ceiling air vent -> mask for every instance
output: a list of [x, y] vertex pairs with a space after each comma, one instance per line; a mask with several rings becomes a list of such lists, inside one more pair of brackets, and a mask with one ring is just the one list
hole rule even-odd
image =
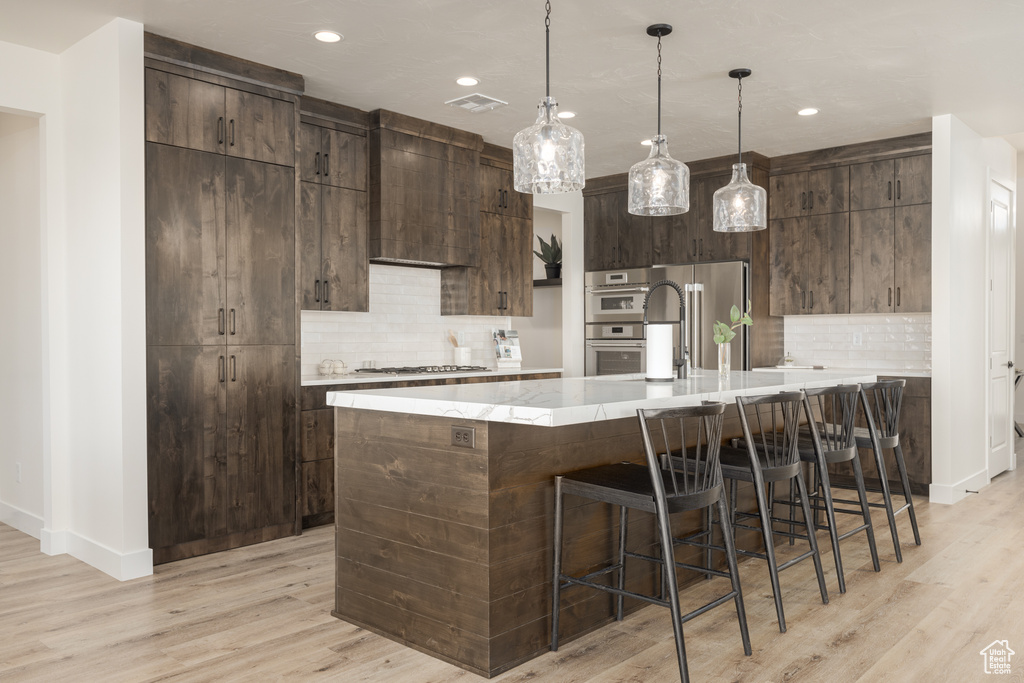
[[501, 106], [505, 106], [509, 103], [478, 93], [473, 94], [447, 101], [445, 104], [455, 107], [463, 108], [473, 113], [477, 113], [492, 110]]

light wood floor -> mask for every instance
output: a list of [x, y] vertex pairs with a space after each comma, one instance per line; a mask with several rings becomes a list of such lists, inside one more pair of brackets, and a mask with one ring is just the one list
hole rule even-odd
[[[483, 679], [332, 618], [332, 530], [323, 527], [298, 537], [160, 566], [152, 577], [121, 583], [67, 556], [48, 557], [39, 553], [37, 541], [0, 523], [0, 679], [15, 681], [158, 681], [305, 680], [415, 682]], [[695, 681], [985, 681], [980, 650], [995, 640], [1007, 639], [1017, 653], [1009, 680], [1024, 681], [1024, 474], [1020, 470], [999, 476], [985, 491], [951, 507], [916, 501], [924, 546], [914, 547], [907, 519], [900, 517], [905, 562], [897, 565], [882, 513], [875, 514], [882, 571], [873, 573], [862, 535], [844, 542], [848, 593], [839, 595], [826, 537], [821, 535], [831, 603], [821, 605], [809, 561], [782, 573], [782, 584], [790, 631], [778, 633], [765, 566], [757, 561], [742, 562], [741, 571], [754, 654], [744, 658], [733, 609], [723, 606], [687, 624], [686, 641], [691, 674]], [[502, 675], [497, 681], [645, 682], [678, 680], [668, 610], [651, 606]], [[683, 599], [695, 601], [722, 588], [718, 579], [687, 589]]]

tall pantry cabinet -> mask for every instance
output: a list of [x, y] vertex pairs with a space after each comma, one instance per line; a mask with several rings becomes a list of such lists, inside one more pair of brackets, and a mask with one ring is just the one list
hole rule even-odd
[[[297, 428], [297, 313], [295, 303], [296, 115], [301, 78], [146, 34], [146, 238], [149, 528], [155, 563], [161, 563], [296, 533], [295, 487]], [[255, 84], [259, 77], [283, 90]], [[222, 74], [245, 74], [242, 82]], [[193, 70], [182, 62], [202, 65]]]

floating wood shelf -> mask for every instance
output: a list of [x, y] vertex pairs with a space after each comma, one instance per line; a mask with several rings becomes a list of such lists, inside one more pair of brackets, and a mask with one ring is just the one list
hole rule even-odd
[[562, 278], [555, 278], [553, 279], [538, 279], [533, 281], [533, 287], [560, 287], [562, 284]]

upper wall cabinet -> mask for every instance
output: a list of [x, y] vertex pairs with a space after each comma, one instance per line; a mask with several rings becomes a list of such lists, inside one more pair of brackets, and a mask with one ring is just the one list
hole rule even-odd
[[589, 271], [622, 268], [637, 268], [651, 265], [651, 242], [652, 218], [645, 216], [638, 216], [628, 213], [628, 194], [626, 190], [620, 190], [584, 196], [585, 269]]
[[336, 187], [365, 191], [367, 184], [367, 139], [365, 133], [361, 135], [340, 130], [305, 123], [301, 123], [299, 129], [300, 138], [299, 171], [301, 180]]
[[295, 106], [293, 102], [189, 78], [150, 68], [146, 72], [146, 141], [166, 144], [247, 159], [288, 166], [295, 165]]
[[771, 176], [769, 215], [771, 219], [777, 219], [842, 212], [849, 210], [850, 181], [848, 167], [838, 167]]
[[454, 266], [478, 266], [480, 261], [480, 153], [484, 144], [481, 136], [382, 110], [370, 114], [369, 256], [371, 260]]
[[854, 211], [931, 203], [931, 154], [923, 154], [907, 157], [857, 164], [850, 167], [850, 210]]
[[513, 187], [513, 174], [510, 170], [497, 166], [481, 164], [479, 168], [481, 195], [481, 203], [480, 208], [482, 212], [519, 217], [533, 220], [533, 195], [515, 191]]

